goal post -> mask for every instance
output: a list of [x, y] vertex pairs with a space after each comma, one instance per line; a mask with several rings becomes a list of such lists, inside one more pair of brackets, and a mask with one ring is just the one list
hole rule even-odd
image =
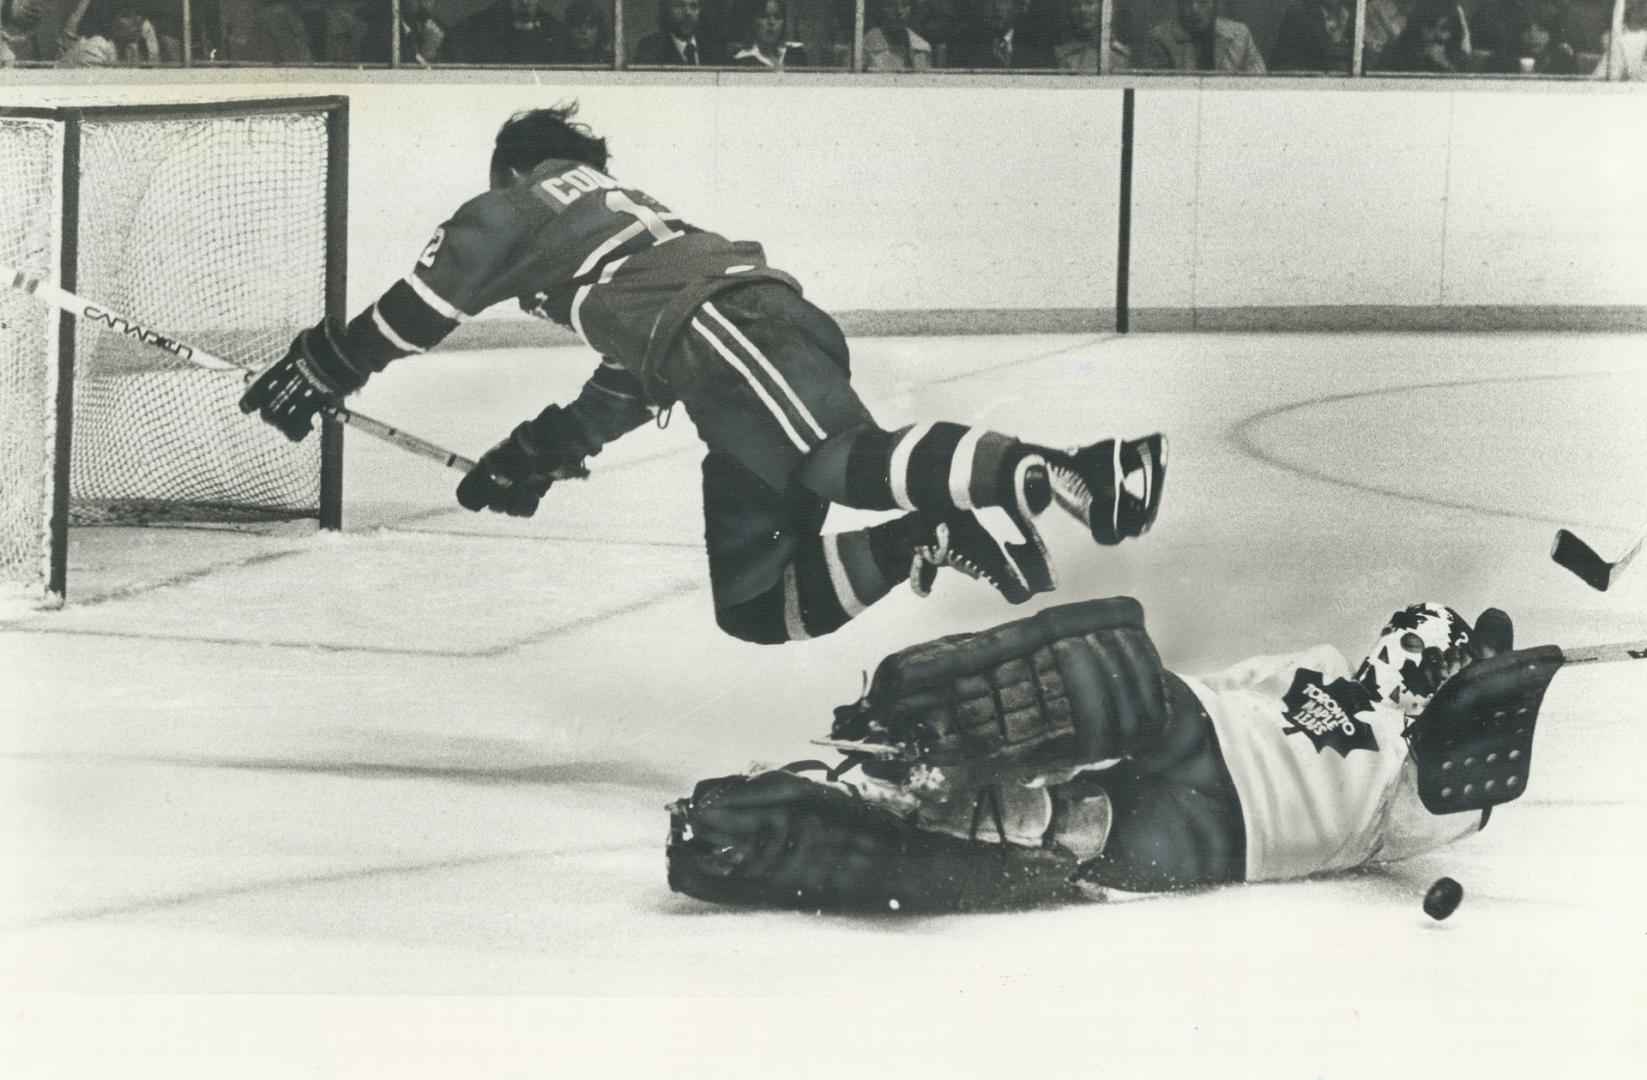
[[[297, 332], [324, 316], [345, 317], [348, 99], [325, 97], [159, 105], [0, 109], [0, 260], [243, 366], [260, 367], [281, 355]], [[325, 529], [341, 526], [342, 427], [327, 421], [319, 437], [296, 444], [239, 412], [240, 374], [202, 369], [90, 319], [75, 319], [22, 292], [0, 288], [0, 588], [51, 604], [66, 595], [70, 526], [316, 519]]]

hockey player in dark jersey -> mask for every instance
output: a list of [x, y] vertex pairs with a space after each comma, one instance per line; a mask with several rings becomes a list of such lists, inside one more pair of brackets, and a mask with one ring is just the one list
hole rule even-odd
[[[240, 403], [297, 441], [309, 434], [315, 412], [355, 391], [393, 360], [434, 347], [463, 320], [511, 298], [528, 311], [573, 329], [604, 358], [573, 402], [549, 406], [487, 452], [457, 486], [464, 507], [530, 517], [555, 480], [584, 473], [584, 460], [678, 401], [709, 448], [702, 465], [706, 536], [717, 623], [728, 632], [751, 642], [778, 643], [831, 633], [906, 580], [923, 596], [943, 565], [986, 580], [1013, 604], [1054, 587], [1053, 573], [1034, 519], [1055, 500], [1085, 523], [1097, 543], [1114, 544], [1147, 531], [1156, 518], [1166, 465], [1164, 436], [1106, 440], [1066, 452], [956, 423], [925, 423], [890, 431], [878, 426], [850, 384], [847, 343], [833, 319], [806, 300], [793, 277], [767, 265], [761, 247], [694, 227], [656, 200], [608, 176], [606, 142], [572, 119], [576, 106], [517, 113], [496, 136], [488, 191], [468, 201], [437, 230], [411, 271], [344, 327], [326, 321], [299, 334], [288, 353], [254, 380]], [[821, 530], [829, 504], [904, 513], [863, 529], [824, 535]]]

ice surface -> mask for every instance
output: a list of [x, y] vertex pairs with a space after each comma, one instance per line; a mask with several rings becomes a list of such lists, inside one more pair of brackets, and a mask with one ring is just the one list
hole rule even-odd
[[[664, 805], [701, 777], [818, 754], [810, 744], [882, 655], [907, 643], [1020, 615], [973, 581], [945, 577], [927, 602], [900, 591], [836, 636], [780, 649], [744, 646], [715, 629], [701, 547], [698, 442], [679, 409], [668, 429], [636, 432], [592, 461], [592, 479], [558, 486], [531, 522], [465, 514], [450, 497], [457, 475], [350, 434], [345, 535], [317, 536], [309, 528], [76, 530], [63, 610], [0, 609], [0, 989], [52, 1053], [64, 1054], [85, 999], [39, 997], [51, 991], [209, 995], [175, 1001], [309, 1034], [308, 1009], [384, 1022], [385, 999], [414, 1011], [445, 1001], [443, 1017], [332, 1045], [330, 1064], [360, 1060], [363, 1075], [491, 1075], [483, 1063], [543, 1076], [552, 1063], [496, 1043], [448, 1069], [412, 1049], [482, 995], [505, 995], [511, 1023], [577, 1058], [567, 1076], [854, 1075], [1480, 1076], [1625, 1073], [1642, 1060], [1647, 939], [1642, 911], [1646, 674], [1625, 663], [1560, 673], [1549, 694], [1527, 797], [1496, 812], [1488, 831], [1449, 850], [1365, 874], [1025, 914], [873, 919], [717, 910], [669, 893], [663, 876]], [[1639, 336], [1433, 335], [996, 336], [859, 340], [855, 379], [883, 425], [948, 417], [1060, 444], [1162, 428], [1173, 439], [1166, 501], [1156, 530], [1141, 542], [1096, 550], [1073, 524], [1047, 518], [1062, 588], [1045, 602], [1136, 594], [1168, 664], [1189, 672], [1325, 640], [1359, 656], [1389, 612], [1418, 598], [1513, 613], [1522, 643], [1575, 645], [1647, 636], [1647, 575], [1598, 595], [1548, 560], [1551, 536], [1564, 524], [1607, 549], [1647, 520], [1647, 360]], [[434, 355], [397, 365], [360, 397], [360, 409], [474, 456], [543, 403], [575, 394], [593, 359], [574, 349]], [[139, 996], [104, 1013], [197, 1046], [192, 1075], [297, 1075], [220, 1069], [208, 1033]], [[1421, 914], [1424, 889], [1443, 873], [1464, 883], [1464, 904], [1443, 924]]]

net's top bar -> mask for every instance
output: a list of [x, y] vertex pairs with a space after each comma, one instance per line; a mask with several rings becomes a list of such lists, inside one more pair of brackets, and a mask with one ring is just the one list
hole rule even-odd
[[44, 107], [10, 107], [0, 106], [0, 118], [17, 119], [34, 119], [43, 120], [62, 119], [64, 115], [64, 110]]
[[340, 95], [268, 99], [264, 98], [126, 105], [67, 105], [55, 107], [0, 107], [0, 117], [7, 118], [67, 120], [71, 118], [83, 120], [188, 118], [218, 116], [239, 116], [299, 112], [330, 113], [347, 110], [348, 97]]

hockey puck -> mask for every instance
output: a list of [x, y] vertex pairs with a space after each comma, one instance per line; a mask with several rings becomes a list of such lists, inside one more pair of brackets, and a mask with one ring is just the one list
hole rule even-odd
[[1424, 898], [1423, 911], [1432, 918], [1439, 921], [1447, 918], [1458, 908], [1463, 896], [1463, 888], [1457, 881], [1449, 877], [1441, 877], [1430, 886]]

